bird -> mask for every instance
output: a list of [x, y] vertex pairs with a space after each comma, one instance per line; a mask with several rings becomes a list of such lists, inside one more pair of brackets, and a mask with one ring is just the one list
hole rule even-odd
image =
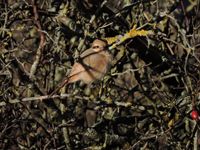
[[101, 39], [97, 39], [93, 41], [92, 46], [92, 47], [84, 51], [80, 56], [78, 60], [78, 61], [75, 62], [66, 80], [55, 90], [46, 98], [48, 99], [50, 98], [63, 87], [69, 84], [69, 83], [73, 83], [79, 81], [81, 81], [86, 84], [96, 84], [100, 82], [108, 73], [111, 68], [112, 64], [113, 56], [112, 52], [108, 49], [108, 44], [106, 40]]

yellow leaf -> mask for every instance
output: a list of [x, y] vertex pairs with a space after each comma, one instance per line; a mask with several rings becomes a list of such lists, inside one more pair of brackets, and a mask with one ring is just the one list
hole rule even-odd
[[19, 92], [16, 90], [14, 90], [14, 92], [17, 96]]
[[171, 119], [168, 124], [168, 127], [174, 126], [174, 119]]
[[113, 102], [112, 101], [112, 99], [109, 98], [105, 100], [108, 102], [109, 103]]
[[154, 23], [153, 28], [154, 29], [156, 29], [156, 25], [158, 24]]
[[79, 20], [75, 23], [80, 24], [80, 21]]
[[12, 32], [8, 31], [7, 33], [8, 33], [11, 38], [12, 36]]
[[51, 30], [52, 28], [52, 26], [48, 26], [48, 30]]
[[106, 143], [105, 144], [104, 142], [103, 147], [106, 147]]
[[20, 64], [24, 67], [25, 63], [24, 61], [23, 63]]
[[175, 116], [175, 120], [178, 120], [180, 118], [180, 114], [176, 113]]
[[92, 93], [90, 96], [90, 98], [94, 98], [95, 97]]
[[127, 105], [130, 105], [132, 103], [128, 102], [127, 101]]
[[168, 115], [164, 115], [163, 118], [163, 119], [167, 119], [168, 117]]
[[25, 25], [24, 23], [21, 27], [21, 29], [24, 29]]

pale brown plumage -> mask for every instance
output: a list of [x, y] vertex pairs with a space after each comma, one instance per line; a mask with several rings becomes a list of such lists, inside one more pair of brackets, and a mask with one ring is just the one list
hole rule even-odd
[[81, 81], [85, 83], [86, 84], [97, 83], [99, 82], [104, 78], [102, 77], [106, 76], [110, 69], [112, 64], [113, 56], [113, 55], [109, 49], [106, 41], [100, 39], [96, 39], [93, 43], [91, 48], [89, 49], [88, 49], [81, 54], [79, 60], [74, 64], [68, 77], [63, 84], [50, 94], [47, 98], [51, 98], [54, 94], [64, 86], [65, 86], [70, 83], [75, 83], [73, 82]]

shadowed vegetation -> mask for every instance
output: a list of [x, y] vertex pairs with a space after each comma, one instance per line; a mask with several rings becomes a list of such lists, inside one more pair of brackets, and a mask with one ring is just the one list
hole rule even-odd
[[[189, 0], [156, 0], [76, 0], [22, 0], [2, 0], [0, 4], [0, 101], [0, 149], [82, 149], [157, 149], [161, 150], [176, 149], [198, 149], [200, 144], [198, 116], [193, 119], [191, 115], [192, 110], [200, 113], [199, 105], [200, 57], [200, 28], [199, 1]], [[50, 99], [45, 98], [63, 83], [70, 71], [71, 67], [83, 51], [91, 47], [91, 43], [98, 38], [105, 39], [109, 44], [109, 48], [115, 56], [110, 73], [97, 85], [85, 85], [80, 82], [70, 84], [63, 88]]]

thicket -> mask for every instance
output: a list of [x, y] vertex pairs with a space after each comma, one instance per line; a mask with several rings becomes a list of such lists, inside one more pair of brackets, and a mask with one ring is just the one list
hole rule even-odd
[[[0, 149], [133, 149], [198, 149], [200, 141], [199, 134], [199, 125], [198, 116], [194, 120], [191, 115], [192, 110], [200, 113], [199, 107], [200, 56], [200, 20], [199, 1], [189, 0], [137, 0], [53, 0], [45, 0], [41, 1], [33, 0], [1, 0], [0, 5], [0, 113]], [[62, 83], [72, 66], [82, 52], [91, 46], [92, 41], [98, 38], [102, 38], [108, 40], [109, 48], [114, 53], [114, 59], [110, 73], [98, 84], [94, 86], [79, 83], [69, 84], [50, 99], [44, 99]]]

